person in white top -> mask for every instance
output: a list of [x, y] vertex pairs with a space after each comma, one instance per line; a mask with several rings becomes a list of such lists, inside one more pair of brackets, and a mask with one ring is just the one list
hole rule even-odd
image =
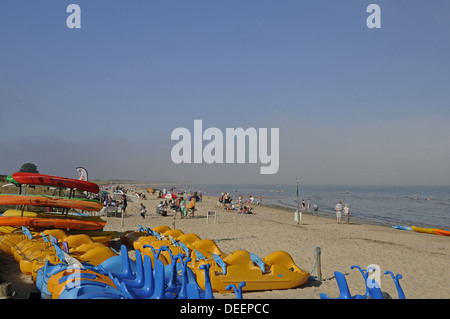
[[348, 223], [349, 225], [349, 205], [350, 204], [346, 203], [343, 210], [347, 225]]

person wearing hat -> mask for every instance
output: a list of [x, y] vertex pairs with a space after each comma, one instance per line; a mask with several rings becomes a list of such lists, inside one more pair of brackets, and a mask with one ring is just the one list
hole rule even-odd
[[343, 210], [347, 225], [348, 223], [349, 225], [349, 205], [350, 204], [346, 203]]

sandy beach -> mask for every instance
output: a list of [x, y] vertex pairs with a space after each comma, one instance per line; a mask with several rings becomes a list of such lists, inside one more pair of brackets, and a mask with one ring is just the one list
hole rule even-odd
[[[138, 203], [128, 203], [127, 215], [123, 220], [118, 217], [103, 217], [107, 222], [105, 230], [113, 230], [121, 232], [138, 229], [138, 225], [153, 228], [157, 226], [166, 225], [173, 229], [179, 229], [185, 233], [195, 233], [202, 239], [212, 239], [224, 253], [230, 253], [242, 248], [263, 257], [278, 249], [288, 252], [300, 268], [312, 272], [315, 262], [315, 248], [320, 246], [322, 280], [309, 282], [301, 287], [293, 289], [255, 292], [244, 292], [243, 299], [318, 299], [321, 292], [331, 297], [337, 297], [339, 292], [334, 276], [335, 270], [345, 274], [352, 294], [364, 294], [365, 288], [364, 281], [358, 269], [349, 268], [353, 265], [357, 265], [364, 269], [371, 264], [377, 264], [381, 270], [381, 288], [395, 299], [399, 298], [394, 283], [389, 275], [383, 275], [386, 270], [402, 275], [401, 284], [407, 299], [450, 299], [450, 277], [446, 272], [446, 268], [450, 263], [449, 237], [399, 230], [387, 227], [353, 223], [347, 224], [337, 224], [335, 219], [315, 216], [311, 213], [303, 213], [301, 226], [293, 219], [295, 213], [261, 205], [253, 205], [254, 215], [244, 215], [218, 207], [216, 197], [206, 196], [196, 206], [197, 210], [194, 218], [174, 219], [173, 212], [164, 217], [156, 214], [156, 207], [161, 200], [152, 194], [147, 194], [147, 199], [140, 201], [148, 208], [145, 220], [140, 216]], [[20, 274], [17, 266], [12, 263], [2, 267], [4, 280], [12, 281], [17, 294], [15, 298], [25, 298], [33, 287], [29, 278]], [[215, 298], [220, 299], [235, 298], [234, 294], [215, 293]], [[216, 211], [216, 221], [211, 217], [207, 223], [207, 211]], [[132, 250], [129, 255], [135, 255]]]
[[[186, 233], [196, 233], [200, 238], [213, 240], [223, 252], [230, 253], [239, 249], [244, 249], [263, 257], [277, 250], [283, 250], [289, 253], [300, 268], [309, 271], [313, 271], [315, 260], [314, 248], [321, 247], [321, 259], [322, 281], [312, 281], [301, 287], [294, 289], [244, 293], [244, 298], [293, 299], [317, 299], [322, 292], [331, 297], [337, 297], [339, 292], [334, 276], [334, 271], [345, 273], [352, 294], [364, 294], [365, 290], [364, 281], [358, 269], [349, 269], [353, 265], [358, 265], [364, 269], [371, 264], [377, 264], [382, 271], [381, 280], [381, 288], [395, 299], [399, 297], [390, 275], [384, 275], [386, 269], [403, 276], [400, 282], [407, 298], [436, 299], [450, 299], [450, 278], [445, 269], [450, 262], [449, 237], [399, 230], [388, 227], [353, 223], [347, 224], [337, 224], [335, 219], [318, 217], [310, 213], [302, 213], [302, 224], [298, 226], [294, 218], [294, 213], [261, 205], [253, 205], [256, 215], [244, 215], [217, 207], [217, 197], [204, 196], [203, 201], [197, 203], [195, 217], [182, 219], [178, 215], [175, 220], [172, 213], [165, 217], [155, 214], [157, 204], [162, 200], [149, 193], [147, 199], [142, 201], [147, 208], [147, 215], [144, 220], [139, 213], [139, 204], [130, 203], [127, 210], [128, 215], [121, 226], [121, 218], [108, 217], [105, 229], [118, 231], [137, 230], [139, 224], [151, 228], [163, 225], [179, 229]], [[207, 211], [216, 211], [216, 222], [210, 218], [207, 224]], [[216, 293], [215, 298], [234, 298], [234, 294], [224, 294]]]

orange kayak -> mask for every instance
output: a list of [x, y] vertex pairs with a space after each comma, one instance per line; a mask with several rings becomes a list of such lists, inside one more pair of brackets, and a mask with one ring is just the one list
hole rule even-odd
[[450, 236], [450, 231], [448, 231], [440, 229], [434, 229], [434, 233], [439, 235], [446, 236]]
[[99, 211], [103, 208], [103, 204], [97, 202], [80, 200], [69, 199], [61, 198], [55, 198], [40, 196], [14, 195], [0, 195], [0, 205], [28, 205], [37, 206], [54, 207], [71, 208], [89, 211]]
[[106, 221], [100, 220], [86, 220], [80, 219], [58, 218], [45, 218], [29, 217], [7, 216], [0, 216], [0, 226], [24, 226], [31, 227], [54, 228], [68, 229], [83, 230], [99, 230], [103, 229], [106, 224]]
[[21, 172], [12, 173], [12, 177], [18, 184], [39, 185], [52, 186], [57, 187], [74, 188], [85, 191], [95, 193], [99, 193], [99, 188], [98, 184], [86, 181], [56, 176], [35, 173]]

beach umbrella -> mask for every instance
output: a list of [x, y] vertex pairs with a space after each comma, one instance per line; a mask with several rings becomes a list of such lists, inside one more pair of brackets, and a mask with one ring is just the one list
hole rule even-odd
[[172, 193], [168, 193], [162, 196], [162, 197], [166, 199], [174, 199], [178, 197], [178, 196]]

